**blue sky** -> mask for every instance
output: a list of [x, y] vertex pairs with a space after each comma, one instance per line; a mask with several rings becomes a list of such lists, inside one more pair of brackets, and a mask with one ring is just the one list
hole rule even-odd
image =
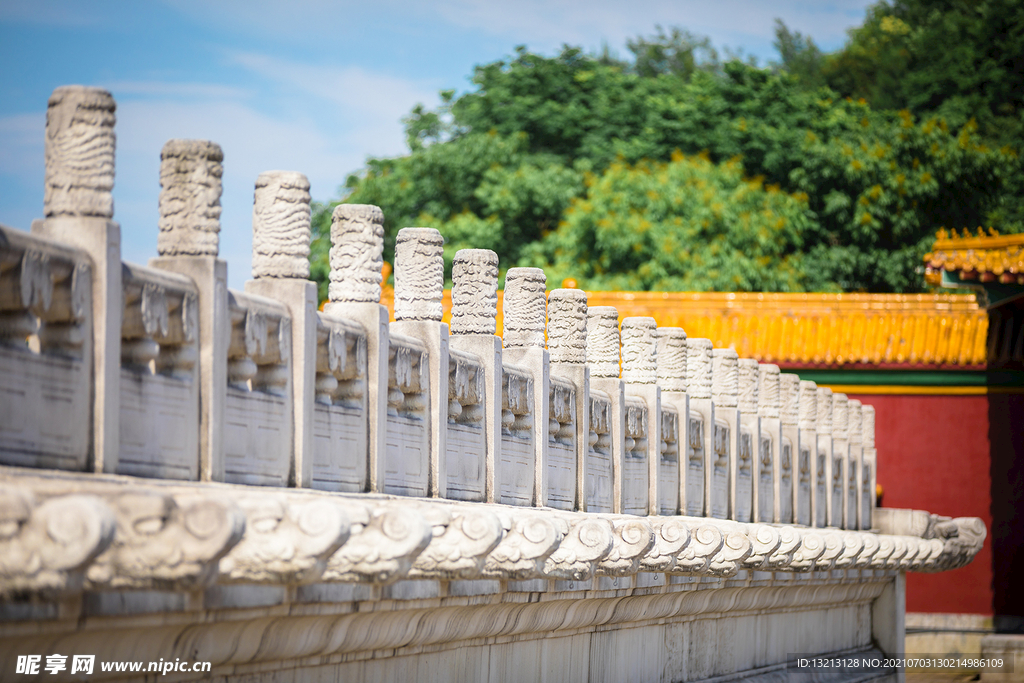
[[554, 55], [564, 42], [597, 51], [604, 43], [624, 57], [627, 38], [653, 34], [655, 25], [679, 26], [710, 37], [717, 48], [740, 48], [763, 63], [776, 57], [772, 47], [774, 18], [778, 17], [828, 50], [842, 46], [846, 30], [863, 22], [867, 0], [721, 0], [714, 2], [687, 0], [518, 0], [514, 2], [475, 0], [332, 2], [325, 0], [0, 0], [0, 223], [23, 229], [42, 213], [43, 136], [47, 98], [55, 87], [71, 83], [109, 88], [118, 102], [115, 216], [122, 226], [124, 260], [143, 264], [155, 255], [160, 148], [170, 137], [210, 139], [222, 145], [225, 155], [221, 256], [228, 260], [231, 286], [240, 287], [250, 272], [252, 187], [259, 172], [274, 169], [303, 171], [310, 179], [314, 199], [333, 199], [348, 174], [360, 170], [367, 156], [390, 156], [405, 152], [401, 118], [417, 103], [434, 106], [440, 89], [469, 90], [473, 66], [502, 59], [518, 45]]

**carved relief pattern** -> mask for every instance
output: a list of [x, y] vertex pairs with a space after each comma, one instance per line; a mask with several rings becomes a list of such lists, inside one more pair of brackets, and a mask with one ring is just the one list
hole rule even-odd
[[332, 215], [330, 262], [331, 266], [329, 296], [331, 302], [377, 303], [381, 296], [383, 240], [383, 213], [379, 207], [367, 205], [342, 204], [336, 207]]
[[120, 494], [109, 501], [116, 514], [117, 532], [113, 544], [87, 571], [87, 585], [91, 587], [180, 589], [211, 585], [218, 577], [218, 560], [241, 539], [245, 528], [244, 514], [231, 503], [215, 496], [187, 495], [180, 498], [149, 490]]
[[685, 392], [687, 388], [687, 337], [685, 331], [678, 327], [660, 327], [657, 331], [657, 383], [661, 386], [663, 391], [672, 391]]
[[862, 443], [865, 448], [875, 448], [875, 409], [872, 405], [863, 404], [861, 411], [861, 421]]
[[549, 441], [573, 446], [576, 432], [575, 427], [575, 389], [571, 383], [552, 377], [550, 385], [549, 400]]
[[757, 407], [759, 416], [766, 418], [779, 418], [781, 413], [781, 401], [780, 390], [781, 378], [779, 366], [770, 364], [759, 364], [758, 402]]
[[49, 99], [46, 122], [44, 213], [46, 217], [62, 216], [95, 216], [109, 218], [113, 216], [113, 201], [111, 192], [114, 184], [115, 144], [115, 102], [110, 93], [104, 89], [78, 86], [57, 87]]
[[816, 384], [811, 381], [801, 380], [799, 383], [799, 427], [802, 429], [813, 430], [818, 428], [818, 419], [819, 415], [818, 404], [818, 392]]
[[326, 567], [326, 560], [349, 539], [350, 523], [345, 509], [339, 502], [323, 497], [270, 497], [249, 495], [240, 497], [236, 502], [245, 515], [245, 536], [219, 563], [221, 582], [306, 584], [319, 578]]
[[712, 352], [713, 346], [711, 340], [700, 338], [688, 338], [687, 343], [687, 392], [691, 398], [699, 398], [710, 399], [712, 395]]
[[817, 387], [817, 429], [819, 434], [831, 434], [833, 429], [833, 406], [832, 389], [825, 387]]
[[511, 268], [507, 271], [503, 298], [503, 343], [506, 348], [545, 348], [545, 322], [547, 317], [545, 292], [546, 284], [546, 277], [543, 270], [538, 268]]
[[657, 380], [658, 361], [657, 327], [655, 319], [651, 317], [631, 317], [623, 319], [621, 327], [621, 337], [622, 379], [627, 382], [641, 384], [654, 384]]
[[471, 579], [478, 577], [488, 554], [500, 543], [504, 531], [500, 520], [493, 512], [462, 505], [457, 511], [431, 510], [441, 518], [434, 521], [432, 539], [425, 549], [416, 558], [409, 573], [409, 578]]
[[780, 373], [779, 382], [781, 408], [780, 413], [782, 424], [787, 425], [798, 425], [800, 420], [800, 380], [798, 375], [791, 373]]
[[738, 356], [733, 349], [719, 349], [715, 348], [712, 353], [712, 395], [717, 406], [728, 407], [736, 407], [738, 403]]
[[588, 314], [586, 293], [581, 290], [573, 289], [556, 289], [549, 292], [547, 312], [548, 318], [547, 332], [550, 361], [556, 363], [584, 364], [587, 359], [587, 326]]
[[259, 174], [255, 187], [253, 214], [253, 252], [252, 267], [253, 277], [289, 278], [308, 279], [311, 232], [310, 185], [306, 176], [300, 173], [283, 171], [270, 171]]
[[45, 593], [64, 593], [81, 589], [83, 569], [109, 546], [114, 536], [115, 523], [114, 516], [108, 507], [95, 496], [71, 495], [52, 498], [40, 504], [30, 492], [13, 487], [0, 487], [0, 595], [7, 596], [16, 591], [33, 591]]
[[756, 360], [743, 358], [738, 360], [738, 405], [741, 411], [748, 414], [757, 414], [759, 399], [759, 364]]
[[563, 536], [560, 526], [552, 521], [538, 514], [523, 514], [514, 519], [506, 514], [503, 519], [504, 536], [495, 549], [487, 555], [481, 575], [487, 578], [522, 579], [534, 578], [541, 575], [545, 560], [555, 551], [562, 540]]
[[558, 516], [557, 522], [563, 535], [563, 540], [553, 554], [547, 558], [544, 567], [544, 575], [551, 578], [581, 581], [593, 577], [595, 564], [610, 553], [615, 543], [612, 524], [608, 520], [592, 517], [583, 517], [575, 521], [567, 521], [572, 518]]
[[449, 403], [448, 422], [453, 423], [479, 425], [483, 419], [483, 370], [476, 358], [451, 349], [449, 359]]
[[451, 334], [492, 334], [496, 333], [498, 257], [493, 251], [482, 249], [465, 249], [457, 252], [453, 261], [452, 274], [452, 289]]
[[603, 377], [616, 378], [620, 376], [620, 342], [618, 322], [618, 311], [613, 307], [588, 307], [587, 314], [586, 347], [586, 361], [590, 369], [591, 377]]
[[515, 435], [521, 438], [530, 438], [533, 422], [533, 376], [525, 370], [520, 371], [512, 369], [508, 364], [504, 366], [502, 393], [502, 433], [508, 435]]
[[169, 140], [161, 151], [159, 218], [158, 253], [164, 256], [186, 255], [191, 256], [218, 256], [219, 246], [223, 165], [223, 152], [217, 143], [200, 140]]
[[398, 232], [395, 248], [395, 285], [394, 304], [396, 320], [423, 320], [440, 321], [442, 317], [442, 303], [444, 280], [443, 237], [438, 230], [431, 228], [404, 228]]

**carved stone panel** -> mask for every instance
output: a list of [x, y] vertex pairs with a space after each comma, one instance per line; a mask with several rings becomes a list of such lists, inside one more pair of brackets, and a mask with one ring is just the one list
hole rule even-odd
[[117, 469], [120, 473], [156, 478], [193, 480], [198, 478], [198, 415], [189, 410], [195, 408], [190, 383], [173, 377], [144, 374], [121, 368], [120, 456]]
[[752, 518], [753, 490], [753, 473], [755, 465], [754, 458], [757, 457], [756, 442], [759, 440], [757, 434], [742, 429], [739, 438], [739, 449], [736, 469], [734, 518], [736, 521], [749, 522]]
[[706, 459], [705, 448], [707, 427], [705, 418], [698, 412], [691, 410], [688, 433], [687, 458], [685, 465], [686, 487], [686, 509], [682, 513], [689, 516], [703, 516], [705, 508], [705, 463]]
[[719, 519], [728, 518], [729, 489], [730, 429], [729, 425], [723, 422], [716, 421], [713, 426], [714, 432], [712, 460], [712, 468], [710, 474], [710, 491], [711, 497], [709, 502], [710, 516]]
[[778, 505], [781, 523], [794, 523], [793, 499], [794, 477], [796, 473], [797, 459], [798, 454], [794, 452], [794, 444], [788, 436], [783, 436], [778, 455], [779, 480]]
[[87, 363], [71, 358], [35, 354], [30, 351], [0, 346], [0, 401], [6, 413], [0, 423], [0, 462], [12, 465], [74, 470], [85, 470], [89, 439], [88, 423], [90, 402], [88, 379], [89, 367]]
[[229, 387], [227, 391], [224, 428], [225, 470], [225, 481], [230, 483], [286, 486], [288, 482], [291, 443], [290, 438], [291, 416], [288, 411], [286, 401], [280, 397], [260, 392], [248, 392]]
[[679, 514], [680, 496], [680, 464], [679, 421], [680, 417], [677, 411], [662, 404], [661, 455], [658, 471], [658, 510], [660, 515], [672, 515]]
[[446, 456], [446, 482], [448, 499], [482, 501], [486, 498], [486, 452], [484, 426], [483, 368], [477, 358], [453, 349], [450, 351], [449, 372], [449, 396]]
[[558, 509], [571, 510], [575, 503], [576, 477], [575, 412], [576, 408], [575, 389], [569, 382], [552, 377], [549, 398], [548, 462], [547, 471], [547, 495], [548, 505]]
[[502, 439], [499, 490], [499, 502], [514, 505], [527, 506], [532, 504], [535, 473], [535, 451], [533, 441], [533, 422], [535, 418], [533, 409], [534, 379], [528, 371], [518, 369], [512, 370], [506, 365], [503, 373], [502, 396]]
[[797, 507], [795, 511], [795, 523], [810, 526], [812, 522], [812, 490], [813, 486], [812, 475], [812, 464], [813, 450], [808, 447], [801, 445], [794, 478], [797, 489]]
[[312, 487], [323, 490], [357, 492], [365, 490], [367, 479], [367, 439], [365, 409], [351, 408], [339, 405], [324, 405], [319, 403], [314, 407], [313, 437]]
[[626, 397], [626, 429], [625, 454], [622, 469], [622, 512], [629, 514], [646, 515], [648, 511], [649, 480], [647, 440], [649, 412], [645, 403], [638, 398]]
[[774, 498], [774, 483], [773, 474], [776, 445], [770, 436], [764, 433], [760, 435], [758, 457], [759, 461], [757, 487], [758, 515], [757, 519], [763, 522], [774, 520], [775, 503]]
[[587, 511], [609, 513], [613, 512], [614, 498], [610, 426], [611, 402], [605, 393], [592, 390], [590, 394], [590, 433], [587, 463], [587, 490], [586, 497]]

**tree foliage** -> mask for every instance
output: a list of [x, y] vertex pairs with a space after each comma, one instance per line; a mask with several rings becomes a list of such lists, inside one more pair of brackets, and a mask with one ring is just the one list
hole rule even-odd
[[[554, 282], [571, 275], [583, 286], [688, 289], [921, 291], [920, 258], [938, 227], [989, 225], [1006, 232], [1020, 229], [1019, 191], [1023, 176], [1015, 145], [1003, 145], [979, 128], [985, 117], [934, 117], [945, 104], [917, 97], [876, 103], [889, 83], [882, 67], [907, 70], [915, 53], [904, 44], [932, 45], [937, 38], [916, 38], [923, 25], [938, 36], [943, 22], [904, 4], [876, 6], [841, 54], [822, 56], [812, 40], [777, 23], [776, 35], [782, 63], [768, 70], [735, 59], [722, 63], [707, 42], [677, 28], [629, 42], [633, 63], [568, 47], [552, 58], [520, 48], [508, 59], [476, 67], [471, 91], [458, 96], [447, 90], [438, 109], [416, 107], [405, 120], [409, 155], [369, 160], [365, 171], [348, 179], [346, 202], [381, 205], [386, 219], [386, 258], [391, 258], [396, 230], [413, 224], [437, 227], [445, 235], [448, 260], [458, 248], [481, 247], [497, 251], [503, 268], [527, 264], [545, 266]], [[313, 272], [324, 277], [330, 206], [316, 213]], [[874, 67], [840, 68], [862, 45], [873, 45]], [[848, 89], [875, 87], [865, 98], [843, 97], [822, 82]], [[841, 72], [850, 77], [846, 86], [836, 80]]]

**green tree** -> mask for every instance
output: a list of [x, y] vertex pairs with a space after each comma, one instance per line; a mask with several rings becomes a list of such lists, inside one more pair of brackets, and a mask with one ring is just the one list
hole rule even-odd
[[975, 118], [983, 136], [998, 145], [1011, 144], [1019, 149], [1024, 141], [1024, 4], [1016, 0], [897, 0], [873, 5], [863, 25], [851, 31], [847, 46], [829, 59], [825, 68], [828, 84], [842, 94], [867, 100], [877, 108], [908, 109], [917, 115], [939, 115], [956, 129]]
[[643, 161], [635, 165], [615, 162], [600, 176], [588, 174], [586, 194], [571, 204], [559, 229], [528, 251], [528, 262], [544, 267], [554, 281], [571, 276], [587, 289], [773, 291], [839, 289], [833, 284], [804, 269], [800, 249], [815, 220], [804, 196], [785, 193], [759, 179], [747, 179], [738, 159], [715, 164], [704, 155], [687, 157], [677, 152], [668, 163]]
[[[689, 34], [660, 32], [646, 43], [662, 45], [666, 51], [643, 70], [625, 65], [608, 55], [592, 56], [569, 46], [553, 58], [518, 49], [512, 58], [475, 68], [473, 90], [457, 98], [449, 91], [436, 111], [418, 107], [405, 119], [411, 152], [406, 156], [369, 160], [365, 172], [349, 177], [347, 202], [378, 204], [386, 214], [386, 258], [391, 258], [394, 235], [402, 226], [437, 226], [447, 238], [446, 256], [463, 247], [487, 247], [498, 252], [503, 268], [529, 262], [569, 268], [565, 254], [576, 254], [584, 270], [591, 252], [567, 247], [568, 210], [587, 195], [585, 177], [601, 178], [610, 168], [646, 168], [645, 164], [668, 163], [675, 149], [688, 156], [706, 152], [706, 173], [736, 159], [745, 173], [789, 196], [802, 196], [809, 223], [800, 223], [799, 238], [785, 240], [773, 263], [790, 254], [787, 267], [806, 269], [771, 284], [767, 276], [752, 276], [735, 287], [839, 288], [875, 291], [919, 291], [924, 286], [918, 271], [925, 244], [939, 227], [989, 225], [1010, 232], [1020, 210], [1013, 191], [1022, 176], [1015, 149], [986, 146], [971, 119], [952, 129], [942, 120], [878, 109], [866, 101], [843, 98], [827, 88], [814, 89], [784, 69], [777, 73], [734, 60], [712, 68], [689, 68], [678, 57], [693, 40]], [[785, 38], [797, 55], [810, 52], [813, 42], [780, 26], [780, 41]], [[665, 286], [677, 276], [636, 275], [637, 286]], [[687, 286], [725, 287], [730, 280], [708, 277]], [[626, 282], [597, 273], [594, 282]], [[327, 222], [317, 228], [317, 240], [325, 240]], [[719, 244], [719, 255], [740, 253]], [[621, 263], [640, 264], [623, 253]], [[605, 205], [591, 197], [594, 212]], [[692, 251], [711, 247], [697, 242]]]

